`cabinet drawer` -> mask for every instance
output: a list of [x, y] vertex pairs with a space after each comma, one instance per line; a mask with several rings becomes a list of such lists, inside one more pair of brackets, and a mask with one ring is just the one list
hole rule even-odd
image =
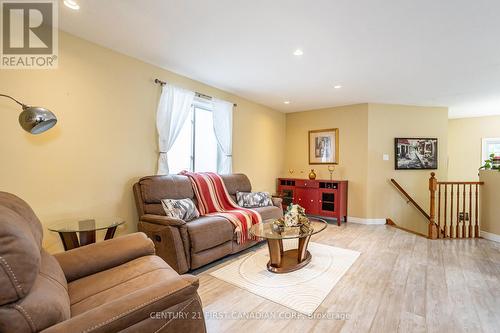
[[314, 181], [302, 180], [296, 180], [295, 182], [295, 186], [298, 187], [314, 188], [318, 188], [319, 187], [318, 182]]

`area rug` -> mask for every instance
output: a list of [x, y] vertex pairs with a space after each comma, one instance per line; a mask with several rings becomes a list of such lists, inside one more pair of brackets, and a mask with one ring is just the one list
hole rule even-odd
[[[267, 246], [263, 247], [255, 252], [239, 259], [209, 274], [210, 275], [272, 301], [309, 316], [316, 310], [333, 288], [359, 256], [361, 252], [310, 242], [308, 248], [312, 256], [311, 262], [306, 266], [294, 272], [279, 274], [269, 272], [266, 267], [269, 257]], [[297, 248], [297, 240], [283, 240], [284, 249]]]

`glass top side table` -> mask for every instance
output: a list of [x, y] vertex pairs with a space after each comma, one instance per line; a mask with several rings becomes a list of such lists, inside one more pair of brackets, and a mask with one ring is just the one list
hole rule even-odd
[[125, 223], [123, 219], [117, 217], [113, 218], [86, 219], [80, 220], [75, 219], [59, 222], [49, 226], [48, 230], [58, 233], [64, 246], [65, 251], [82, 246], [95, 243], [96, 239], [96, 230], [106, 230], [105, 240], [113, 238], [117, 227]]

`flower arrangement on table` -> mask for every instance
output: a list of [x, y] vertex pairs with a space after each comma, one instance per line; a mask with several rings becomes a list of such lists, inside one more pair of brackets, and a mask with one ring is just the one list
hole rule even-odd
[[283, 229], [286, 227], [310, 227], [310, 222], [305, 213], [305, 209], [299, 205], [295, 204], [290, 204], [287, 208], [283, 218], [278, 219], [273, 222], [274, 226], [278, 228]]

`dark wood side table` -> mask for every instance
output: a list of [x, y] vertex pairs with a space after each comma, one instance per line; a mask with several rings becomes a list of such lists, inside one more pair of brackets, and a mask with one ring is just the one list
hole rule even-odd
[[[267, 268], [270, 272], [277, 273], [285, 273], [297, 270], [305, 266], [310, 262], [312, 257], [310, 253], [307, 249], [310, 238], [312, 235], [322, 231], [328, 226], [325, 220], [317, 218], [309, 218], [310, 224], [309, 228], [293, 227], [286, 227], [282, 229], [278, 229], [273, 226], [273, 221], [269, 220], [265, 222], [253, 225], [250, 230], [250, 233], [255, 236], [267, 240], [270, 257]], [[283, 239], [298, 239], [298, 248], [284, 251], [283, 244]]]
[[70, 220], [58, 223], [48, 227], [49, 230], [58, 233], [64, 246], [65, 251], [96, 242], [96, 230], [106, 230], [105, 240], [113, 238], [117, 227], [125, 223], [124, 219], [118, 218], [104, 218], [101, 219]]

